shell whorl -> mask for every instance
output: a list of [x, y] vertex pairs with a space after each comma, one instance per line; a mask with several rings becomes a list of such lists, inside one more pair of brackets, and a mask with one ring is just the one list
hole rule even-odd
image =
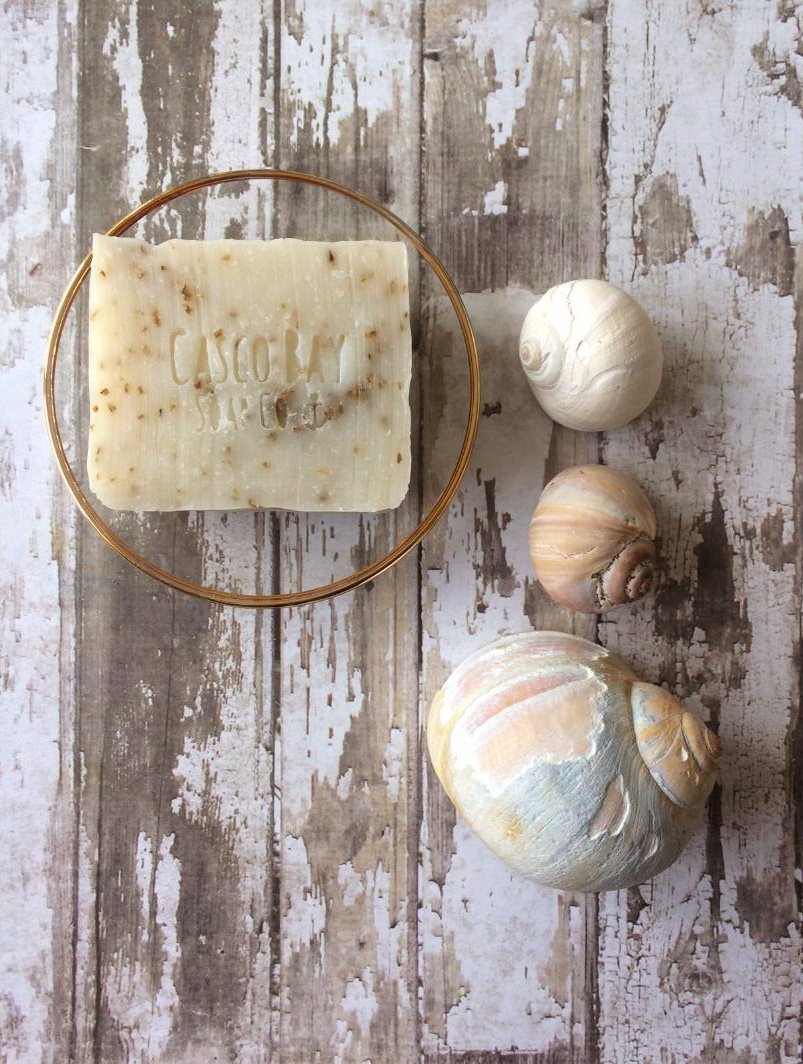
[[557, 384], [562, 374], [565, 351], [565, 342], [549, 319], [540, 312], [536, 303], [529, 313], [521, 333], [519, 355], [522, 367], [533, 389], [548, 389]]
[[697, 715], [691, 712], [665, 691], [650, 684], [635, 682], [631, 694], [634, 730], [639, 753], [651, 776], [670, 800], [680, 807], [690, 809], [704, 804], [714, 787], [722, 746], [720, 740]]
[[626, 545], [595, 578], [597, 583], [597, 596], [600, 612], [605, 612], [617, 606], [636, 601], [645, 595], [652, 589], [655, 573], [655, 565], [657, 554], [654, 541], [644, 538], [636, 538]]
[[652, 588], [656, 564], [656, 520], [654, 511], [644, 492], [632, 479], [617, 471], [604, 466], [583, 466], [565, 470], [546, 485], [532, 518], [529, 535], [530, 554], [539, 580], [550, 597], [560, 604], [582, 612], [603, 612], [639, 599]]

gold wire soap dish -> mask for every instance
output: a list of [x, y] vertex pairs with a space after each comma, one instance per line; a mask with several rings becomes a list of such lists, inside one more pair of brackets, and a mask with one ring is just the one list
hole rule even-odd
[[441, 262], [419, 235], [388, 209], [355, 189], [313, 174], [273, 169], [249, 169], [220, 172], [180, 184], [151, 198], [116, 222], [108, 231], [109, 236], [119, 236], [161, 208], [191, 194], [232, 183], [258, 181], [293, 182], [338, 194], [369, 210], [389, 224], [416, 249], [421, 259], [437, 278], [453, 310], [465, 350], [469, 374], [468, 403], [466, 423], [460, 448], [446, 483], [418, 524], [380, 557], [344, 576], [312, 588], [267, 594], [248, 594], [195, 582], [151, 561], [115, 531], [88, 497], [69, 459], [58, 420], [56, 386], [59, 348], [69, 316], [90, 270], [92, 255], [87, 253], [71, 280], [57, 308], [49, 338], [44, 379], [44, 392], [48, 432], [61, 474], [78, 507], [103, 541], [128, 563], [157, 580], [179, 591], [220, 604], [248, 607], [276, 607], [308, 604], [348, 591], [374, 579], [391, 568], [423, 540], [449, 506], [466, 471], [477, 432], [480, 407], [480, 379], [477, 346], [471, 323], [457, 288]]

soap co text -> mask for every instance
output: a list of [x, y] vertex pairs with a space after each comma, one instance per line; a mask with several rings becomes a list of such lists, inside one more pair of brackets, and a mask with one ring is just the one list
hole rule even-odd
[[290, 427], [299, 422], [311, 428], [320, 427], [328, 418], [322, 416], [321, 395], [336, 390], [342, 379], [345, 337], [300, 336], [295, 329], [286, 329], [279, 335], [248, 335], [216, 329], [212, 334], [189, 333], [184, 330], [173, 332], [170, 345], [170, 363], [173, 382], [184, 392], [191, 391], [198, 416], [196, 431], [200, 433], [219, 433], [245, 428], [256, 413], [264, 430], [268, 431]]

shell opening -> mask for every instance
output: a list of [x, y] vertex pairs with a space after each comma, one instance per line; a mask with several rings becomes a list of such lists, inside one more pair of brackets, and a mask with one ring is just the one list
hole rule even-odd
[[652, 588], [654, 576], [654, 563], [650, 560], [645, 560], [635, 566], [628, 579], [625, 586], [625, 594], [628, 601], [635, 601], [649, 592]]
[[597, 594], [600, 611], [604, 612], [617, 606], [636, 601], [650, 591], [653, 585], [655, 571], [656, 551], [654, 542], [648, 539], [640, 538], [629, 543], [616, 555], [604, 571], [596, 576]]

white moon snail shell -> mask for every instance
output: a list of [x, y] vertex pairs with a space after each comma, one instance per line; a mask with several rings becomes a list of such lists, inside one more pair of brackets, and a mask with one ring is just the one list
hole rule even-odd
[[519, 351], [521, 363], [531, 388], [545, 412], [558, 423], [580, 431], [604, 431], [621, 427], [643, 412], [657, 392], [661, 379], [663, 359], [659, 337], [645, 312], [631, 296], [611, 284], [598, 280], [576, 280], [550, 288], [529, 310], [521, 330]]
[[570, 468], [560, 473], [545, 486], [532, 518], [529, 531], [529, 548], [535, 571], [545, 591], [555, 602], [581, 612], [600, 613], [637, 600], [652, 588], [656, 559], [656, 517], [648, 498], [636, 482], [616, 470], [597, 465]]
[[427, 742], [435, 770], [456, 808], [485, 844], [512, 868], [548, 886], [579, 891], [600, 891], [628, 887], [655, 876], [676, 859], [696, 827], [715, 782], [721, 747], [718, 739], [700, 719], [662, 689], [643, 683], [608, 650], [577, 637], [549, 631], [508, 636], [474, 653], [453, 672], [432, 703], [428, 720]]

